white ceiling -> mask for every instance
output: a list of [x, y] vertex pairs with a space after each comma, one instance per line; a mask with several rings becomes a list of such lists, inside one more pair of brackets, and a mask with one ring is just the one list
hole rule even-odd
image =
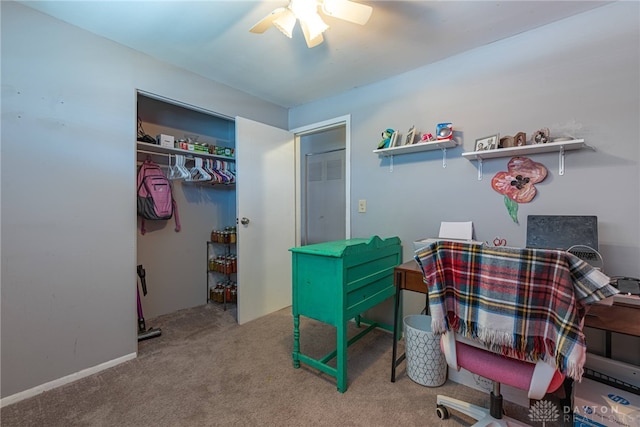
[[285, 107], [292, 107], [378, 81], [443, 59], [603, 5], [609, 2], [591, 1], [360, 1], [374, 7], [371, 19], [364, 27], [329, 17], [324, 20], [331, 26], [324, 34], [324, 43], [311, 49], [307, 48], [300, 27], [296, 25], [293, 38], [289, 39], [273, 27], [262, 34], [249, 33], [248, 29], [278, 6], [287, 6], [288, 0], [250, 1], [246, 0], [228, 1], [66, 1], [52, 0], [48, 1], [22, 1], [25, 5], [156, 58]]

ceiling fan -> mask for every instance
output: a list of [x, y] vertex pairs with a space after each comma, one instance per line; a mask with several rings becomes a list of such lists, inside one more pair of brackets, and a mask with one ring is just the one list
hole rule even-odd
[[292, 39], [292, 32], [297, 20], [299, 20], [308, 48], [315, 47], [323, 42], [323, 32], [329, 27], [322, 19], [318, 11], [321, 10], [323, 14], [357, 24], [364, 25], [369, 19], [373, 10], [371, 6], [361, 4], [348, 0], [290, 0], [288, 6], [275, 9], [251, 28], [249, 32], [258, 33], [264, 33], [272, 24], [288, 37]]

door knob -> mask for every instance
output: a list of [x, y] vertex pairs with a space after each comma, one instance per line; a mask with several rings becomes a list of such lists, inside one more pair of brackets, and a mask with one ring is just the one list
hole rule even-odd
[[244, 217], [241, 220], [241, 224], [244, 225], [248, 225], [250, 221], [248, 218]]

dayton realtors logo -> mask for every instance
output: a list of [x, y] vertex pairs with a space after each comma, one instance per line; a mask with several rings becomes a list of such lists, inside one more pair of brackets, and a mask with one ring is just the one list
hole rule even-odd
[[543, 427], [546, 425], [546, 422], [552, 422], [557, 421], [560, 417], [560, 413], [557, 406], [553, 402], [545, 400], [536, 401], [530, 408], [528, 416], [531, 421], [538, 422], [542, 422]]
[[533, 422], [541, 422], [543, 427], [549, 422], [554, 422], [559, 420], [562, 416], [563, 422], [570, 422], [584, 420], [592, 420], [600, 423], [607, 422], [613, 422], [617, 425], [623, 427], [632, 427], [640, 425], [640, 413], [637, 412], [629, 413], [623, 409], [629, 406], [630, 402], [622, 396], [611, 394], [607, 396], [614, 403], [609, 405], [595, 406], [584, 405], [580, 407], [576, 406], [571, 414], [571, 408], [565, 405], [561, 414], [557, 405], [550, 401], [543, 400], [537, 401], [530, 407], [528, 417]]

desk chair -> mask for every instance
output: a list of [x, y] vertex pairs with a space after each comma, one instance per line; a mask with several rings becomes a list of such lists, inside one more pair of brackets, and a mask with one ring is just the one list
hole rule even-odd
[[537, 400], [542, 399], [546, 393], [554, 392], [563, 384], [564, 376], [553, 365], [540, 360], [535, 363], [523, 361], [503, 356], [485, 349], [481, 345], [458, 334], [449, 332], [442, 335], [441, 346], [448, 364], [453, 369], [464, 368], [471, 372], [493, 381], [493, 390], [490, 395], [490, 409], [488, 409], [446, 396], [437, 395], [437, 402], [436, 412], [439, 418], [444, 420], [450, 416], [447, 408], [454, 409], [471, 417], [478, 421], [474, 426], [526, 426], [526, 425], [503, 415], [503, 401], [500, 389], [501, 384], [505, 384], [524, 390], [528, 390], [528, 398]]
[[615, 289], [609, 285], [609, 278], [578, 258], [566, 252], [502, 247], [487, 247], [457, 242], [438, 241], [416, 252], [416, 259], [421, 267], [427, 285], [433, 332], [442, 334], [441, 345], [449, 367], [458, 370], [462, 368], [493, 381], [490, 410], [458, 400], [438, 395], [436, 412], [442, 420], [448, 417], [447, 407], [460, 411], [478, 420], [477, 426], [526, 426], [503, 415], [500, 385], [505, 384], [528, 391], [529, 399], [539, 399], [561, 386], [565, 375], [574, 379], [581, 379], [586, 350], [582, 325], [587, 305], [616, 293]]

